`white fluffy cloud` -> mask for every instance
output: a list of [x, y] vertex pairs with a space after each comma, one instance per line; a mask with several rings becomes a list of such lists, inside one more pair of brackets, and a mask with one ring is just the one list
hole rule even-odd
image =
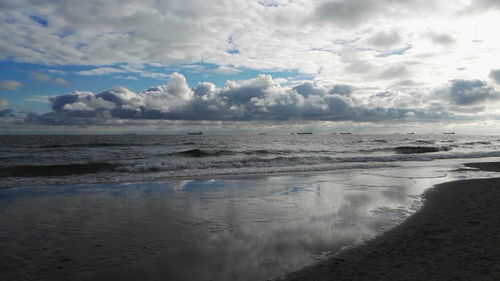
[[392, 120], [405, 121], [441, 119], [470, 119], [471, 111], [479, 118], [483, 111], [490, 114], [485, 106], [477, 107], [488, 101], [490, 106], [494, 106], [500, 97], [500, 93], [492, 86], [481, 80], [454, 80], [438, 89], [423, 91], [401, 90], [397, 91], [369, 92], [343, 84], [322, 84], [312, 81], [303, 82], [297, 85], [283, 86], [269, 75], [260, 75], [253, 79], [237, 81], [228, 81], [220, 88], [209, 82], [201, 82], [195, 89], [190, 88], [184, 76], [175, 72], [166, 85], [152, 87], [138, 93], [119, 87], [97, 94], [90, 92], [77, 91], [64, 95], [49, 97], [53, 111], [36, 117], [30, 116], [30, 121], [52, 124], [68, 124], [99, 123], [104, 120], [119, 119], [143, 119], [235, 121], [264, 120], [297, 120], [351, 121], [378, 122]]

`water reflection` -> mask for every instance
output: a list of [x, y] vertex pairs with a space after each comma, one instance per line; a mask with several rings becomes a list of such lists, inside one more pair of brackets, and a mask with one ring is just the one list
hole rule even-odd
[[312, 263], [328, 250], [336, 250], [374, 236], [383, 230], [396, 224], [416, 210], [420, 203], [418, 195], [433, 182], [446, 180], [422, 168], [420, 173], [410, 170], [408, 178], [400, 169], [374, 172], [347, 172], [326, 174], [243, 178], [202, 181], [191, 180], [174, 182], [109, 185], [85, 185], [50, 187], [18, 188], [0, 190], [0, 249], [0, 265], [1, 279], [97, 280], [265, 280]]

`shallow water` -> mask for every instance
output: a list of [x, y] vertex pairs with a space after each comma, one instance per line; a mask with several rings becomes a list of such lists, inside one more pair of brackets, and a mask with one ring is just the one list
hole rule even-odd
[[434, 184], [454, 179], [483, 176], [471, 171], [455, 171], [457, 165], [447, 164], [441, 166], [341, 171], [325, 173], [242, 177], [145, 183], [23, 187], [0, 190], [0, 280], [265, 280], [269, 278], [278, 278], [287, 272], [298, 269], [341, 249], [361, 242], [397, 225], [421, 206], [420, 194]]

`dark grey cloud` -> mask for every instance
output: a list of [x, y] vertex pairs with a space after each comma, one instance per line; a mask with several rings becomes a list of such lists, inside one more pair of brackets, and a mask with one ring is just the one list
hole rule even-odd
[[491, 100], [498, 100], [500, 97], [500, 93], [495, 91], [493, 88], [488, 86], [484, 81], [478, 80], [452, 80], [449, 88], [451, 101], [455, 104], [465, 106], [474, 105], [485, 102]]
[[14, 117], [15, 115], [15, 114], [14, 110], [10, 109], [2, 109], [4, 110], [0, 110], [0, 117]]
[[489, 76], [492, 79], [498, 84], [500, 84], [500, 69], [495, 69], [497, 70], [491, 70]]

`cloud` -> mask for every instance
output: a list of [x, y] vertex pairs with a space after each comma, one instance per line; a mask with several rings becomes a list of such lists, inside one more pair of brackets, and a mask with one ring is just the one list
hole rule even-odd
[[15, 115], [15, 114], [14, 110], [10, 109], [2, 109], [4, 110], [0, 110], [0, 117], [14, 117]]
[[471, 5], [473, 8], [480, 9], [500, 9], [500, 1], [496, 0], [473, 0], [472, 2], [471, 0]]
[[46, 83], [52, 83], [60, 85], [64, 85], [66, 86], [71, 84], [70, 82], [64, 79], [59, 77], [59, 78], [52, 79], [51, 76], [45, 73], [38, 72], [34, 72], [30, 74], [31, 79], [41, 82]]
[[62, 78], [55, 78], [57, 79], [53, 79], [52, 82], [56, 84], [63, 85], [68, 85], [72, 84], [68, 81]]
[[9, 105], [9, 101], [6, 99], [0, 99], [0, 108], [1, 108], [5, 107]]
[[[379, 87], [388, 85], [377, 77], [381, 68], [411, 59], [422, 63], [410, 69], [425, 86], [439, 86], [442, 82], [457, 78], [456, 67], [467, 68], [460, 77], [470, 79], [472, 70], [495, 67], [487, 63], [500, 55], [498, 38], [490, 27], [500, 25], [498, 17], [491, 13], [477, 13], [464, 16], [456, 12], [465, 9], [467, 1], [383, 0], [251, 1], [243, 0], [223, 1], [216, 5], [204, 0], [190, 0], [181, 2], [173, 0], [137, 1], [130, 0], [88, 1], [71, 1], [3, 0], [0, 12], [2, 23], [0, 46], [0, 60], [8, 60], [20, 63], [42, 63], [45, 69], [65, 70], [68, 74], [78, 67], [80, 75], [96, 75], [150, 77], [164, 80], [168, 75], [158, 68], [182, 69], [194, 64], [204, 64], [216, 66], [203, 70], [211, 74], [234, 74], [239, 70], [263, 73], [287, 71], [301, 75], [319, 76], [325, 81]], [[453, 35], [453, 48], [436, 48], [436, 43], [444, 46], [452, 41], [446, 34]], [[346, 61], [345, 56], [346, 50], [352, 50], [352, 56]], [[435, 36], [428, 37], [429, 30], [435, 30]], [[142, 66], [128, 70], [128, 65]], [[45, 72], [55, 77], [55, 72]]]
[[50, 76], [44, 73], [36, 72], [35, 72], [30, 75], [30, 76], [32, 79], [40, 82], [46, 82], [50, 81]]
[[113, 76], [114, 79], [118, 79], [133, 80], [138, 80], [138, 78], [134, 76], [126, 76], [116, 75], [118, 76]]
[[494, 69], [496, 70], [491, 70], [489, 76], [492, 79], [498, 84], [500, 84], [500, 69]]
[[3, 1], [2, 15], [5, 25], [5, 33], [2, 39], [11, 44], [0, 44], [0, 58], [11, 58], [16, 61], [33, 62], [51, 65], [73, 64], [88, 65], [109, 65], [124, 62], [145, 63], [143, 62], [178, 63], [197, 62], [208, 56], [223, 54], [228, 46], [227, 39], [236, 27], [231, 23], [246, 21], [242, 24], [253, 22], [240, 15], [247, 15], [245, 11], [255, 11], [257, 5], [263, 9], [267, 7], [245, 1], [229, 2], [217, 5], [200, 0], [193, 0], [182, 2], [167, 0], [136, 3], [132, 0], [111, 0], [104, 3], [94, 0], [73, 2], [59, 1], [42, 3], [36, 0], [28, 0], [21, 3], [14, 0]]
[[14, 80], [4, 80], [0, 81], [0, 90], [17, 91], [22, 85], [23, 84], [19, 82]]
[[236, 74], [242, 72], [236, 68], [228, 66], [220, 66], [214, 70], [215, 73], [222, 74]]
[[484, 82], [480, 80], [452, 80], [449, 88], [451, 100], [454, 104], [464, 106], [475, 105], [481, 103], [492, 100], [498, 100], [500, 97], [500, 93], [495, 91], [492, 87], [490, 87]]
[[372, 15], [379, 11], [382, 7], [376, 1], [368, 0], [341, 0], [337, 1], [324, 2], [315, 9], [314, 16], [316, 20], [323, 22], [330, 22], [340, 27], [344, 28], [355, 27], [368, 19]]
[[402, 64], [398, 64], [396, 65], [388, 66], [379, 74], [379, 78], [381, 79], [385, 79], [389, 80], [390, 79], [394, 79], [408, 76], [409, 72], [408, 73], [408, 68], [406, 65]]
[[76, 74], [84, 76], [92, 76], [107, 75], [116, 73], [120, 73], [125, 72], [125, 70], [112, 67], [98, 67], [100, 68], [96, 68], [89, 70], [76, 72]]
[[48, 71], [48, 72], [57, 74], [61, 75], [65, 75], [66, 73], [66, 72], [62, 70], [50, 69], [46, 71]]
[[56, 96], [50, 96], [38, 95], [34, 95], [27, 98], [26, 99], [26, 100], [34, 102], [45, 103], [50, 103], [50, 99]]
[[402, 38], [398, 32], [396, 31], [387, 32], [381, 31], [372, 36], [367, 39], [367, 43], [375, 47], [384, 49], [392, 47], [402, 42]]
[[190, 88], [184, 76], [174, 72], [166, 85], [152, 87], [138, 93], [122, 87], [118, 87], [96, 94], [84, 91], [77, 91], [62, 95], [50, 97], [52, 112], [30, 116], [29, 121], [50, 124], [76, 124], [81, 125], [86, 122], [93, 124], [104, 124], [108, 120], [193, 120], [232, 121], [279, 120], [321, 120], [338, 121], [343, 120], [377, 122], [388, 120], [405, 120], [409, 118], [425, 118], [429, 115], [425, 110], [425, 106], [418, 107], [424, 98], [416, 94], [381, 93], [371, 96], [369, 101], [356, 97], [356, 89], [349, 85], [342, 84], [322, 85], [309, 81], [293, 86], [283, 86], [269, 75], [260, 75], [252, 79], [226, 82], [221, 88], [209, 82], [200, 82], [196, 88]]
[[432, 32], [428, 34], [433, 43], [446, 46], [455, 43], [455, 39], [450, 35], [445, 33], [436, 33]]

